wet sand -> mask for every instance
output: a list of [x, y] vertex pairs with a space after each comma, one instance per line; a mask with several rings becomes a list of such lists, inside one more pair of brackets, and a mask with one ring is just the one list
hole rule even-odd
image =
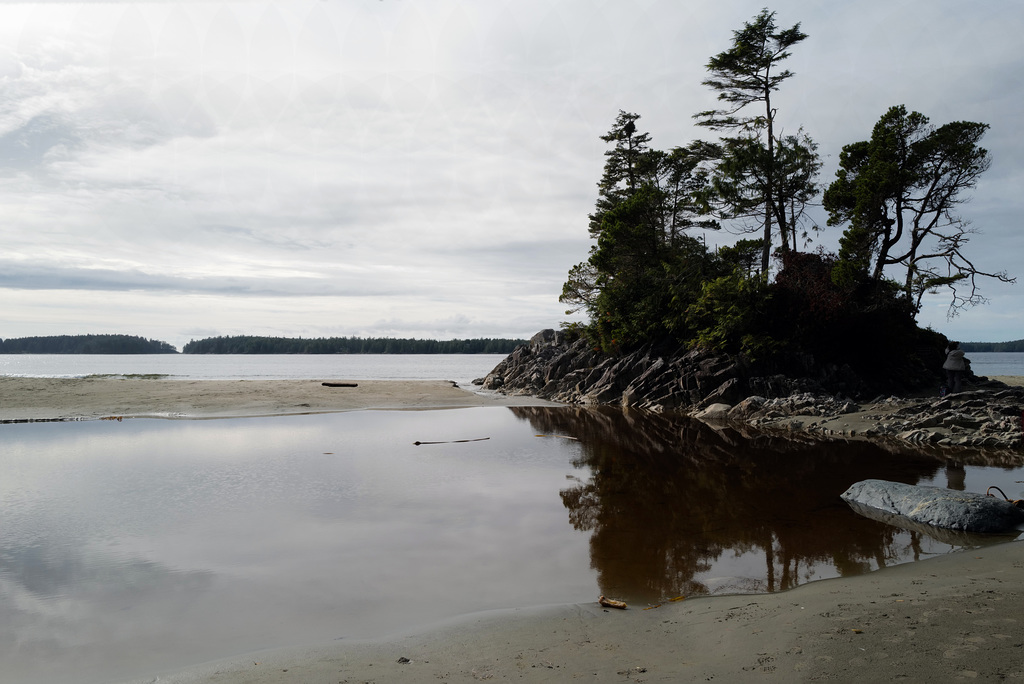
[[251, 684], [390, 682], [563, 681], [626, 682], [713, 681], [717, 682], [866, 681], [1017, 681], [1024, 678], [1024, 544], [1016, 542], [980, 550], [956, 553], [859, 576], [815, 582], [784, 593], [691, 598], [653, 608], [603, 609], [595, 603], [518, 610], [473, 616], [416, 633], [375, 642], [355, 643], [338, 642], [317, 647], [256, 653], [141, 682]]
[[[145, 417], [174, 418], [225, 418], [333, 412], [367, 409], [427, 409], [490, 406], [552, 405], [545, 401], [530, 397], [506, 397], [499, 394], [479, 393], [458, 387], [447, 381], [372, 381], [326, 378], [319, 380], [188, 380], [100, 377], [73, 379], [0, 377], [0, 422]], [[356, 387], [326, 387], [323, 382], [352, 384]]]

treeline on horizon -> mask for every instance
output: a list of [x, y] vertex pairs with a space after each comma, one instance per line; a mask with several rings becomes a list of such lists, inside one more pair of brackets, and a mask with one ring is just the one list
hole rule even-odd
[[0, 340], [0, 353], [7, 354], [172, 354], [178, 352], [175, 347], [164, 341], [146, 339], [142, 337], [118, 334], [98, 334], [80, 335], [39, 336]]
[[1019, 340], [995, 343], [989, 342], [964, 342], [960, 343], [960, 347], [966, 352], [1024, 352], [1024, 339]]
[[397, 338], [370, 338], [348, 337], [314, 338], [292, 338], [249, 336], [221, 336], [191, 341], [184, 346], [182, 352], [186, 354], [508, 354], [526, 341], [521, 339], [491, 338], [440, 340]]

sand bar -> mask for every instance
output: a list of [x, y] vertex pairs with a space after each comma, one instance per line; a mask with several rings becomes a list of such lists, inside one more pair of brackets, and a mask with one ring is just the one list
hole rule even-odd
[[[432, 409], [482, 406], [547, 405], [551, 403], [531, 397], [507, 397], [497, 394], [475, 392], [455, 386], [448, 381], [390, 380], [350, 380], [327, 378], [320, 380], [189, 380], [105, 377], [59, 378], [0, 377], [0, 421], [59, 420], [77, 420], [116, 417], [206, 418], [246, 417], [347, 411], [363, 409]], [[352, 384], [356, 387], [325, 387], [322, 382]]]
[[[500, 394], [474, 391], [455, 386], [450, 381], [390, 380], [350, 380], [331, 378], [312, 380], [178, 380], [174, 379], [103, 376], [72, 379], [0, 376], [0, 422], [40, 420], [83, 420], [116, 417], [204, 418], [245, 417], [347, 411], [365, 409], [426, 409], [483, 406], [542, 406], [556, 404], [528, 396], [507, 397]], [[1024, 385], [1024, 376], [993, 378], [1014, 385]], [[324, 387], [323, 382], [356, 384], [356, 387]], [[872, 407], [864, 407], [863, 414]]]

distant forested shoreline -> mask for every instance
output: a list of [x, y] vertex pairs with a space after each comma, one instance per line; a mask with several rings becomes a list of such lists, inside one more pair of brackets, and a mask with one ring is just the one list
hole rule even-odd
[[[222, 336], [191, 341], [184, 346], [182, 353], [189, 354], [508, 354], [525, 341], [521, 339], [489, 338], [444, 340], [388, 338], [333, 337], [329, 338], [293, 338], [250, 336]], [[58, 335], [0, 339], [0, 354], [173, 354], [179, 351], [168, 342], [127, 335]]]
[[962, 342], [960, 345], [963, 350], [967, 352], [1024, 352], [1024, 339], [1012, 341], [995, 343], [985, 342]]
[[182, 352], [186, 354], [509, 354], [526, 340], [499, 338], [459, 339], [442, 341], [422, 339], [338, 337], [324, 338], [291, 338], [248, 336], [224, 336], [191, 341], [184, 346]]
[[135, 336], [114, 334], [106, 335], [68, 335], [15, 338], [0, 340], [0, 353], [5, 354], [176, 354], [178, 349], [166, 342]]

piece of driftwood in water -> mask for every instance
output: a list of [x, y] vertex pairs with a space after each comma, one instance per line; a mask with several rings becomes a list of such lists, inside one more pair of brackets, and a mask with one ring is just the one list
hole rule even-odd
[[350, 383], [328, 382], [322, 382], [322, 386], [329, 387], [356, 387], [359, 385], [356, 383]]
[[489, 436], [488, 438], [467, 439], [447, 441], [417, 441], [412, 444], [417, 445], [415, 446], [424, 445], [444, 444], [457, 443], [464, 443], [490, 440]]
[[864, 480], [851, 486], [841, 496], [846, 502], [853, 502], [885, 512], [903, 516], [914, 522], [949, 529], [980, 533], [993, 533], [1006, 532], [1024, 523], [1024, 510], [1005, 500], [977, 493], [959, 491], [936, 487], [919, 486], [881, 480]]

